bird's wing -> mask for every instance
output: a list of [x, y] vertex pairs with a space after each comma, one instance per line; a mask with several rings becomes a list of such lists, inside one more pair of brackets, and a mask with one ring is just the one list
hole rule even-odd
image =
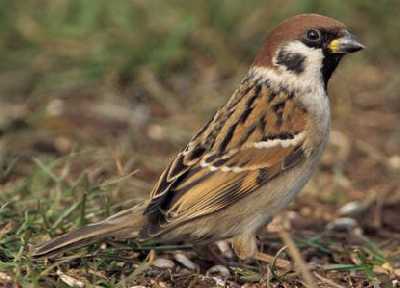
[[307, 111], [296, 103], [292, 94], [282, 88], [271, 88], [268, 81], [262, 81], [249, 77], [243, 81], [228, 103], [217, 112], [211, 121], [192, 138], [185, 150], [176, 157], [162, 174], [158, 182], [151, 193], [151, 200], [145, 212], [157, 227], [156, 231], [161, 231], [164, 227], [176, 224], [226, 208], [257, 189], [287, 169], [294, 166], [305, 159], [307, 153], [304, 151], [305, 131], [307, 123]]

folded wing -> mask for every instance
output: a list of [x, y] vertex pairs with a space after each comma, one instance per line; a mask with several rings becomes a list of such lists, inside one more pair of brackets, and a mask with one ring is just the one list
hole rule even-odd
[[184, 151], [177, 155], [161, 176], [159, 181], [151, 193], [151, 201], [145, 212], [148, 216], [152, 225], [150, 234], [157, 234], [192, 219], [212, 213], [230, 206], [259, 188], [287, 169], [296, 165], [307, 157], [304, 145], [306, 139], [307, 111], [296, 103], [292, 94], [288, 94], [285, 89], [272, 89], [267, 81], [262, 81], [249, 77], [242, 82], [241, 88], [236, 91], [228, 103], [220, 109], [210, 122], [193, 137]]

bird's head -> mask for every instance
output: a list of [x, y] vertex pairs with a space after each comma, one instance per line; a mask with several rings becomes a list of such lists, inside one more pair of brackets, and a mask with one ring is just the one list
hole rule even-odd
[[303, 14], [292, 17], [283, 22], [270, 32], [263, 47], [257, 55], [253, 66], [269, 68], [284, 73], [288, 73], [303, 80], [314, 78], [321, 79], [326, 87], [328, 81], [341, 59], [345, 54], [352, 53], [362, 50], [364, 46], [356, 40], [343, 23], [331, 18], [315, 14]]

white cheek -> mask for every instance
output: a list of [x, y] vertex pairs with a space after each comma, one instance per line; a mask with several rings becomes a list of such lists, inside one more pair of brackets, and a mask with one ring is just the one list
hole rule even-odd
[[320, 123], [325, 128], [329, 126], [329, 121], [330, 117], [321, 117], [324, 115], [330, 115], [329, 100], [326, 93], [326, 89], [324, 85], [321, 70], [324, 56], [322, 50], [309, 47], [299, 41], [294, 41], [285, 46], [286, 50], [293, 53], [298, 53], [305, 56], [304, 69], [303, 73], [297, 74], [286, 70], [283, 73], [281, 70], [285, 68], [278, 67], [283, 74], [291, 74], [286, 77], [291, 78], [295, 78], [292, 83], [302, 83], [304, 93], [298, 93], [298, 96], [303, 104], [305, 104], [313, 115], [321, 121], [325, 121], [327, 123]]
[[292, 76], [294, 78], [298, 81], [302, 81], [306, 86], [310, 86], [315, 87], [321, 85], [322, 81], [321, 69], [324, 56], [321, 49], [317, 49], [307, 46], [300, 41], [295, 41], [289, 43], [281, 48], [291, 53], [297, 53], [305, 56], [304, 65], [304, 70], [301, 74], [296, 74], [292, 71], [288, 71], [285, 66], [276, 64], [276, 57], [274, 57], [273, 62], [278, 71], [284, 74], [288, 77]]
[[273, 58], [274, 68], [257, 66], [252, 67], [249, 73], [253, 73], [259, 77], [270, 80], [275, 87], [286, 87], [286, 88], [296, 92], [295, 94], [297, 99], [306, 106], [311, 115], [323, 123], [321, 123], [321, 130], [326, 130], [329, 126], [329, 100], [327, 96], [325, 86], [322, 77], [321, 69], [324, 56], [320, 49], [311, 48], [299, 41], [294, 41], [284, 46], [284, 48], [287, 52], [294, 53], [298, 53], [305, 56], [304, 71], [298, 74], [287, 69], [284, 65], [280, 65], [276, 63], [276, 57]]

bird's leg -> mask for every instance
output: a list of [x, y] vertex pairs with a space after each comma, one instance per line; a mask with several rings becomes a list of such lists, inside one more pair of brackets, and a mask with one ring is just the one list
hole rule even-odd
[[216, 262], [225, 265], [229, 264], [229, 262], [225, 257], [224, 251], [221, 248], [219, 244], [218, 246], [218, 242], [214, 244], [216, 245], [209, 245], [209, 249], [210, 255], [213, 259]]
[[232, 239], [232, 245], [236, 254], [239, 258], [243, 260], [248, 259], [253, 259], [270, 264], [274, 264], [278, 268], [290, 270], [291, 266], [291, 262], [281, 259], [277, 259], [276, 257], [266, 254], [262, 252], [258, 251], [256, 238], [255, 234], [242, 234]]
[[234, 249], [236, 255], [242, 260], [244, 260], [254, 258], [258, 250], [257, 247], [256, 237], [255, 234], [251, 233], [246, 233], [237, 236], [231, 239], [233, 249]]
[[193, 246], [193, 248], [198, 256], [204, 260], [210, 261], [226, 265], [228, 263], [227, 262], [222, 255], [221, 256], [218, 250], [217, 251], [218, 246], [213, 244], [201, 245], [197, 245]]
[[223, 257], [230, 259], [231, 259], [234, 257], [234, 253], [230, 245], [229, 240], [221, 240], [216, 242], [215, 241], [215, 245], [221, 253]]

